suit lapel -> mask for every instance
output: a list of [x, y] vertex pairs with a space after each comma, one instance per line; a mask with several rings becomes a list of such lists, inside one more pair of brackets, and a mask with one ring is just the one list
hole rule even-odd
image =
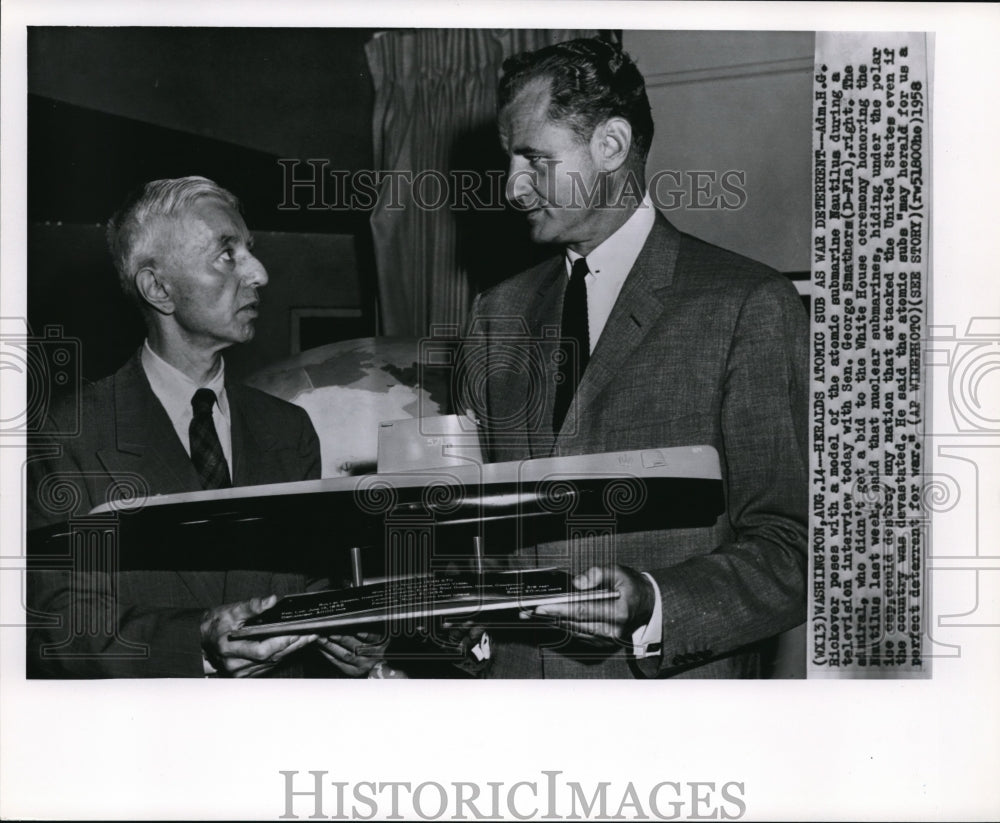
[[199, 481], [193, 465], [179, 440], [166, 412], [153, 393], [142, 369], [138, 355], [135, 355], [114, 377], [115, 448], [100, 449], [98, 457], [110, 474], [133, 473], [141, 476], [149, 488], [158, 494], [183, 492], [199, 488]]
[[552, 429], [555, 395], [556, 376], [558, 372], [558, 363], [551, 355], [558, 341], [557, 333], [561, 324], [562, 304], [567, 284], [564, 257], [559, 255], [544, 275], [532, 302], [528, 319], [529, 331], [533, 340], [541, 341], [541, 368], [544, 385], [535, 387], [529, 384], [527, 391], [527, 400], [531, 399], [532, 392], [543, 391], [543, 402], [535, 407], [537, 416], [534, 420], [527, 417], [531, 403], [525, 403], [525, 419], [530, 457], [544, 457], [552, 454], [555, 440], [555, 433]]
[[[274, 434], [264, 426], [257, 425], [252, 404], [246, 401], [242, 387], [227, 382], [226, 389], [230, 410], [233, 464], [232, 469], [233, 486], [256, 485], [265, 482], [262, 472], [270, 464], [271, 454], [278, 441]], [[245, 459], [248, 454], [255, 455], [253, 460]]]
[[[153, 495], [185, 492], [200, 488], [200, 482], [195, 468], [179, 440], [166, 412], [150, 388], [137, 352], [114, 377], [114, 408], [116, 439], [115, 447], [98, 450], [97, 456], [111, 477], [137, 476]], [[223, 576], [181, 571], [179, 575], [195, 597], [202, 602], [222, 602]]]
[[666, 307], [667, 291], [673, 280], [679, 245], [680, 233], [658, 212], [652, 230], [625, 281], [588, 364], [560, 432], [574, 432], [578, 429], [577, 419], [586, 413], [587, 408], [603, 390], [639, 345]]

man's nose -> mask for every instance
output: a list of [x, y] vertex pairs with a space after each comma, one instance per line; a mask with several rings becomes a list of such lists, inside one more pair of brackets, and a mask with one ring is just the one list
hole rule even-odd
[[243, 267], [241, 274], [244, 281], [247, 285], [259, 288], [267, 285], [269, 279], [265, 268], [261, 262], [251, 253], [247, 252]]
[[525, 162], [519, 162], [518, 158], [512, 158], [509, 166], [506, 190], [506, 196], [508, 200], [515, 203], [521, 201], [531, 202], [535, 199], [534, 190], [534, 173]]

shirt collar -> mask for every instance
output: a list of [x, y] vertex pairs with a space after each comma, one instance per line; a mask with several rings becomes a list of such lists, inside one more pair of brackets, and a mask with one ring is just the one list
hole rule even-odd
[[171, 420], [183, 419], [185, 415], [191, 415], [191, 400], [195, 392], [200, 388], [209, 388], [216, 394], [218, 408], [228, 421], [230, 419], [228, 403], [225, 390], [224, 361], [220, 358], [219, 367], [210, 379], [201, 386], [182, 372], [164, 360], [152, 350], [147, 339], [144, 343], [140, 356], [142, 365], [154, 394], [166, 410]]
[[[597, 276], [603, 274], [618, 278], [624, 278], [632, 268], [654, 224], [656, 215], [648, 190], [640, 205], [622, 226], [586, 256], [588, 267], [591, 273]], [[571, 271], [572, 265], [581, 255], [567, 248], [567, 273]]]

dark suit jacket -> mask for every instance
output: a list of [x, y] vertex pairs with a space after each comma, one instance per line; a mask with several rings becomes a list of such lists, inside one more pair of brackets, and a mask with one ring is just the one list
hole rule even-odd
[[[557, 369], [551, 358], [551, 330], [559, 325], [566, 278], [562, 255], [500, 284], [477, 298], [465, 344], [465, 397], [484, 423], [487, 456], [493, 460], [706, 444], [719, 451], [727, 508], [714, 527], [618, 535], [610, 552], [586, 558], [568, 556], [567, 543], [540, 545], [527, 558], [530, 563], [587, 566], [595, 561], [616, 562], [651, 573], [661, 590], [663, 606], [663, 651], [650, 674], [707, 677], [758, 676], [761, 663], [757, 643], [804, 621], [807, 518], [807, 317], [791, 282], [764, 266], [681, 233], [660, 215], [624, 286], [596, 346], [560, 432], [552, 433], [553, 379]], [[495, 637], [493, 675], [507, 677], [627, 677], [638, 673], [628, 662], [625, 649], [601, 650], [540, 631], [534, 638]], [[510, 347], [520, 334], [530, 340], [520, 363]]]
[[[116, 574], [118, 639], [73, 633], [58, 655], [42, 658], [39, 653], [40, 644], [62, 644], [67, 640], [69, 611], [74, 596], [88, 597], [87, 609], [106, 608], [109, 580], [100, 580], [73, 596], [68, 572], [36, 572], [29, 574], [29, 606], [35, 611], [62, 616], [62, 624], [29, 630], [28, 671], [31, 676], [95, 677], [108, 676], [203, 676], [199, 626], [205, 608], [273, 593], [280, 595], [303, 590], [304, 579], [299, 575], [243, 570], [216, 572], [182, 571], [127, 571]], [[199, 478], [166, 413], [151, 390], [137, 353], [114, 375], [84, 387], [79, 398], [82, 431], [75, 437], [52, 436], [31, 451], [28, 467], [28, 528], [33, 528], [87, 513], [92, 508], [133, 489], [152, 495], [200, 490]], [[305, 410], [249, 387], [227, 384], [231, 421], [234, 486], [289, 482], [320, 477], [319, 440]], [[46, 432], [73, 431], [72, 402], [58, 403], [49, 416]], [[135, 657], [135, 647], [148, 647], [148, 655]], [[76, 586], [86, 578], [77, 575]]]

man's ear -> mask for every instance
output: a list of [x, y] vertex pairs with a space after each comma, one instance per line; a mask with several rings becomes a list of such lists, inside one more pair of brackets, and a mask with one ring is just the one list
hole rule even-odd
[[162, 314], [169, 315], [174, 312], [175, 307], [168, 288], [152, 267], [146, 266], [139, 270], [135, 277], [135, 285], [140, 298], [153, 309]]
[[592, 141], [592, 149], [595, 155], [595, 161], [603, 171], [612, 172], [618, 170], [627, 160], [632, 139], [631, 126], [626, 119], [619, 117], [614, 117], [609, 119], [595, 129]]

